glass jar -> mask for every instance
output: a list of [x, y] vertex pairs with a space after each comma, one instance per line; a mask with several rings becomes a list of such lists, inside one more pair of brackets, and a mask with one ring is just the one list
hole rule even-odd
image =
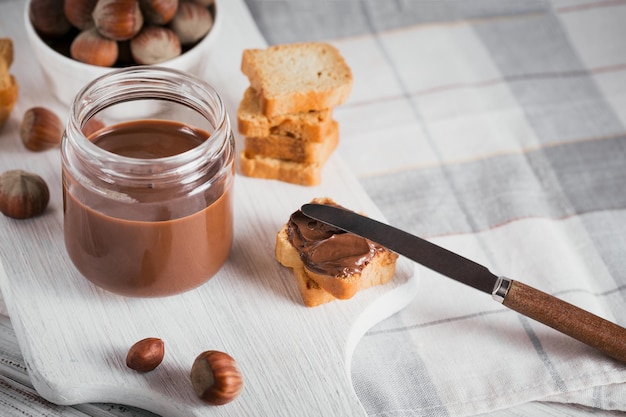
[[82, 275], [101, 288], [126, 296], [153, 297], [177, 294], [203, 284], [218, 272], [228, 257], [233, 239], [233, 221], [234, 141], [228, 116], [219, 94], [207, 83], [178, 71], [155, 67], [132, 67], [114, 71], [93, 81], [80, 91], [72, 104], [62, 143], [62, 164], [65, 244], [70, 258]]

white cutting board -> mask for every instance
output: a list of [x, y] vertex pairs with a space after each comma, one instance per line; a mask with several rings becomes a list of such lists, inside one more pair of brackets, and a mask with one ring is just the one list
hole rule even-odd
[[[333, 160], [325, 172], [334, 179], [314, 190], [240, 177], [236, 178], [235, 216], [236, 222], [234, 246], [229, 260], [221, 272], [202, 287], [181, 295], [155, 299], [133, 299], [110, 294], [91, 285], [75, 271], [66, 255], [63, 244], [60, 184], [51, 181], [52, 205], [44, 217], [26, 221], [1, 218], [2, 235], [0, 255], [4, 269], [0, 284], [34, 386], [43, 397], [55, 403], [111, 402], [137, 406], [167, 417], [224, 416], [365, 416], [350, 382], [349, 367], [352, 350], [366, 329], [406, 305], [417, 292], [412, 266], [402, 258], [395, 279], [389, 284], [363, 291], [349, 301], [338, 301], [314, 308], [303, 307], [292, 273], [276, 262], [273, 255], [275, 235], [292, 211], [315, 195], [330, 195], [346, 206], [374, 214], [379, 214], [353, 179], [338, 160]], [[238, 399], [223, 407], [209, 407], [197, 399], [190, 383], [189, 372], [195, 356], [206, 349], [223, 350], [236, 358], [244, 375], [245, 389]], [[125, 368], [125, 357], [128, 347], [144, 337], [161, 337], [166, 345], [166, 356], [161, 366], [151, 373], [139, 374]]]
[[[20, 222], [0, 215], [0, 286], [34, 386], [45, 399], [60, 404], [107, 402], [137, 406], [167, 417], [221, 416], [365, 416], [351, 384], [349, 368], [351, 355], [362, 334], [373, 324], [406, 306], [418, 291], [413, 265], [401, 257], [395, 278], [390, 284], [365, 290], [349, 301], [338, 301], [311, 309], [303, 306], [292, 274], [274, 259], [274, 238], [293, 210], [314, 197], [331, 197], [344, 206], [382, 220], [380, 213], [336, 154], [326, 164], [322, 186], [305, 187], [238, 176], [235, 181], [235, 239], [230, 259], [218, 275], [198, 289], [176, 296], [154, 299], [132, 299], [104, 292], [83, 279], [70, 263], [63, 244], [60, 163], [57, 150], [36, 154], [24, 150], [17, 133], [23, 111], [38, 104], [51, 107], [61, 115], [68, 110], [50, 96], [20, 25], [23, 3], [19, 1], [0, 4], [0, 26], [16, 43], [16, 62], [11, 70], [20, 84], [20, 98], [10, 121], [0, 132], [0, 171], [21, 167], [44, 176], [51, 190], [51, 203], [43, 216]], [[221, 25], [215, 53], [208, 60], [204, 77], [219, 90], [233, 119], [248, 81], [238, 72], [242, 49], [265, 45], [241, 0], [228, 0], [220, 3]], [[209, 406], [197, 400], [188, 376], [195, 356], [207, 349], [223, 350], [236, 358], [244, 376], [245, 390], [235, 401], [222, 407]], [[161, 337], [166, 344], [166, 356], [160, 367], [148, 374], [138, 374], [124, 366], [128, 347], [144, 337]]]

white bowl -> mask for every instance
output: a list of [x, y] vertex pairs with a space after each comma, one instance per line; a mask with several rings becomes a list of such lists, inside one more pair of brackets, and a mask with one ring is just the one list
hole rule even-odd
[[[24, 22], [28, 38], [39, 63], [47, 83], [55, 96], [63, 103], [67, 105], [71, 104], [79, 90], [91, 81], [98, 77], [119, 68], [101, 67], [87, 64], [77, 61], [58, 52], [50, 47], [39, 37], [31, 23], [29, 15], [30, 0], [26, 4], [24, 12]], [[194, 47], [175, 58], [158, 64], [159, 66], [181, 70], [196, 75], [200, 75], [211, 51], [222, 19], [218, 10], [218, 4], [216, 0], [214, 22], [211, 31]]]

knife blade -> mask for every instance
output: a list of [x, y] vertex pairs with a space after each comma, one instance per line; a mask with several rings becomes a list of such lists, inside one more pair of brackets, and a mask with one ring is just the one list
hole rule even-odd
[[313, 219], [371, 240], [436, 272], [480, 291], [490, 294], [494, 300], [515, 311], [550, 327], [599, 350], [619, 361], [626, 362], [626, 329], [616, 324], [523, 283], [506, 277], [493, 275], [488, 268], [462, 256], [402, 230], [343, 208], [329, 205], [311, 203], [301, 206], [302, 213]]

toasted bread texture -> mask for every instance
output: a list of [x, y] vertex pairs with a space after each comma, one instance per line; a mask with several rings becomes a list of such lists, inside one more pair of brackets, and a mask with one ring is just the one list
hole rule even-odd
[[241, 69], [248, 79], [252, 88], [258, 92], [260, 109], [263, 114], [270, 117], [285, 114], [325, 110], [346, 102], [352, 88], [353, 80], [351, 69], [337, 49], [328, 43], [314, 42], [272, 45], [265, 49], [248, 49], [243, 51]]
[[[349, 299], [362, 290], [377, 285], [382, 285], [390, 281], [394, 277], [398, 255], [386, 249], [377, 251], [374, 257], [361, 269], [360, 273], [352, 273], [345, 275], [325, 275], [309, 270], [302, 261], [298, 251], [289, 240], [288, 231], [288, 223], [286, 223], [277, 234], [275, 253], [276, 259], [284, 266], [292, 269], [305, 306], [314, 307], [338, 299]], [[318, 198], [311, 201], [315, 203], [326, 204], [335, 204], [333, 200], [328, 198]]]
[[[333, 128], [336, 123], [331, 116], [322, 116], [322, 114], [331, 114], [330, 110], [323, 112], [314, 112], [279, 116], [277, 121], [272, 125], [266, 120], [238, 117], [237, 121], [238, 125], [238, 131], [243, 135], [247, 137], [264, 137], [272, 135], [278, 135], [287, 136], [300, 139], [309, 142], [321, 142], [328, 135], [328, 131]], [[310, 124], [307, 119], [316, 119]]]
[[7, 68], [11, 66], [13, 62], [14, 55], [13, 46], [13, 41], [9, 38], [0, 38], [0, 61], [5, 61]]
[[277, 180], [293, 184], [308, 186], [312, 186], [321, 184], [323, 164], [314, 162], [312, 163], [296, 162], [268, 157], [259, 155], [249, 155], [245, 150], [240, 153], [240, 171], [243, 175], [256, 178]]
[[19, 88], [16, 80], [13, 76], [9, 76], [9, 80], [8, 84], [4, 87], [0, 87], [0, 129], [9, 117], [11, 113], [18, 98]]
[[306, 141], [320, 142], [325, 138], [336, 123], [332, 118], [332, 109], [326, 109], [319, 111], [313, 111], [296, 113], [282, 114], [271, 117], [266, 116], [261, 112], [260, 99], [255, 90], [249, 87], [245, 92], [238, 109], [237, 116], [238, 132], [247, 137], [264, 137], [272, 135], [288, 136]]
[[338, 125], [335, 121], [323, 141], [317, 142], [310, 142], [284, 135], [270, 135], [266, 137], [245, 137], [245, 148], [247, 156], [256, 156], [256, 155], [296, 162], [309, 163], [325, 163], [338, 144], [339, 138], [339, 130]]
[[19, 89], [17, 81], [14, 76], [9, 73], [9, 68], [13, 61], [13, 44], [11, 38], [0, 38], [0, 126], [1, 128], [9, 117], [18, 98]]
[[8, 88], [13, 84], [14, 80], [12, 80], [12, 77], [9, 71], [9, 67], [8, 65], [4, 60], [0, 59], [0, 90], [4, 90]]

